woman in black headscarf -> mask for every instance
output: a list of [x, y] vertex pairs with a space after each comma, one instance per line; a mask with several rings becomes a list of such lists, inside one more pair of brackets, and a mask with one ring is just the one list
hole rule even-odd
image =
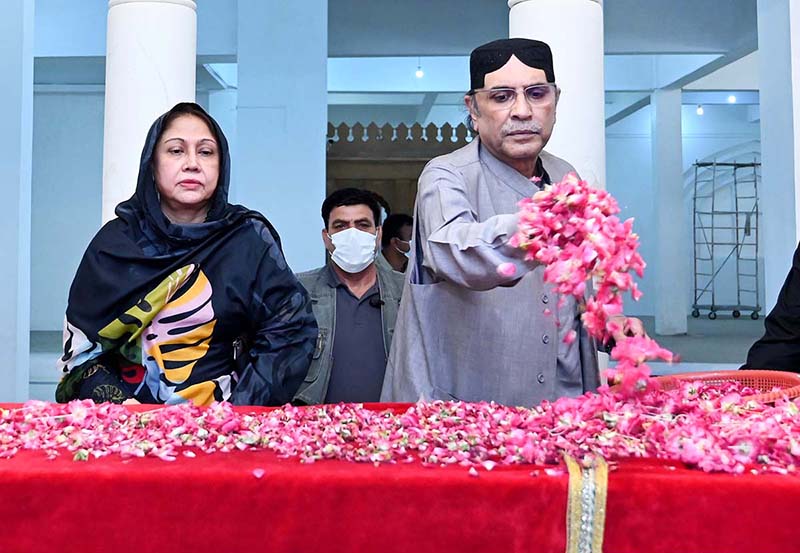
[[309, 298], [285, 262], [275, 228], [259, 213], [228, 202], [230, 160], [227, 142], [219, 126], [199, 105], [182, 102], [156, 120], [151, 127], [142, 153], [135, 195], [115, 208], [117, 217], [104, 226], [90, 243], [71, 286], [64, 330], [64, 353], [59, 363], [65, 374], [55, 395], [61, 403], [75, 398], [120, 402], [131, 399], [144, 403], [178, 403], [190, 401], [199, 406], [226, 399], [238, 404], [276, 405], [290, 401], [307, 372], [317, 332]]

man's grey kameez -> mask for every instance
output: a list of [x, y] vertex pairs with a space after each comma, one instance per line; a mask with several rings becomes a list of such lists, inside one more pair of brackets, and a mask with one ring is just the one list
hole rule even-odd
[[[453, 400], [476, 401], [491, 400], [510, 405], [534, 405], [546, 399], [579, 395], [600, 385], [595, 345], [580, 325], [576, 303], [571, 297], [559, 308], [559, 298], [543, 280], [544, 266], [524, 261], [523, 252], [506, 244], [517, 228], [518, 202], [538, 190], [535, 185], [514, 169], [493, 157], [477, 138], [467, 146], [429, 162], [420, 176], [414, 223], [415, 248], [406, 273], [406, 281], [382, 392], [381, 401]], [[542, 151], [540, 158], [553, 183], [574, 169], [565, 161]], [[514, 277], [503, 277], [495, 271], [500, 263], [513, 263], [517, 270]], [[571, 344], [565, 344], [562, 337], [573, 328], [579, 337]]]

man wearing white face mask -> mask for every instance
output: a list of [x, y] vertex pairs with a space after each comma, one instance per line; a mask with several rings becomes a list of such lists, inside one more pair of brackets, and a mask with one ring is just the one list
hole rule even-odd
[[413, 220], [410, 215], [399, 213], [393, 213], [387, 217], [382, 226], [382, 238], [381, 240], [382, 250], [381, 254], [388, 264], [396, 271], [401, 272], [405, 272], [413, 244], [412, 237]]
[[381, 240], [380, 205], [376, 194], [365, 190], [348, 188], [333, 192], [323, 203], [321, 213], [325, 225], [321, 236], [331, 259], [325, 266], [297, 276], [311, 296], [313, 311], [319, 327], [319, 333], [311, 365], [306, 378], [294, 398], [295, 402], [305, 404], [379, 401], [388, 356], [403, 285], [403, 275], [394, 271], [384, 260], [377, 262], [378, 250]]

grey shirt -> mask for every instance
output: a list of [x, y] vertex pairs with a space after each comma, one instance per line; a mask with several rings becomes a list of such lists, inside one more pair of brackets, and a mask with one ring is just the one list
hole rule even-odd
[[377, 281], [361, 298], [357, 298], [339, 278], [329, 264], [327, 270], [328, 285], [336, 287], [336, 306], [335, 321], [336, 335], [332, 351], [332, 366], [325, 403], [349, 402], [378, 402], [385, 371], [386, 361], [381, 314], [381, 301]]
[[[517, 227], [518, 201], [535, 193], [537, 187], [517, 171], [492, 156], [477, 139], [465, 147], [430, 161], [420, 177], [415, 212], [415, 247], [409, 267], [382, 394], [383, 401], [415, 401], [421, 397], [427, 399], [493, 400], [504, 404], [529, 405], [566, 395], [575, 396], [599, 385], [595, 344], [580, 327], [576, 300], [567, 297], [559, 308], [559, 297], [543, 279], [543, 266], [524, 260], [524, 252], [507, 244]], [[539, 159], [554, 182], [575, 169], [564, 161], [543, 151]], [[517, 272], [512, 278], [499, 275], [495, 269], [502, 263], [513, 263]], [[562, 340], [570, 329], [578, 330], [578, 339], [569, 345]]]

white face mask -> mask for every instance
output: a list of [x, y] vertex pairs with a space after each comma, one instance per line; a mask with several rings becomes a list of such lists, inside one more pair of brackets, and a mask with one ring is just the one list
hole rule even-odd
[[[400, 253], [409, 258], [411, 257], [411, 253], [413, 250], [414, 243], [412, 239], [406, 242], [410, 245], [408, 251], [404, 251], [399, 248], [395, 247], [396, 250]], [[401, 242], [405, 242], [407, 241], [397, 239]]]
[[374, 261], [376, 254], [376, 235], [354, 228], [350, 228], [333, 234], [329, 234], [330, 239], [335, 248], [331, 255], [333, 262], [347, 273], [357, 273], [362, 271]]

